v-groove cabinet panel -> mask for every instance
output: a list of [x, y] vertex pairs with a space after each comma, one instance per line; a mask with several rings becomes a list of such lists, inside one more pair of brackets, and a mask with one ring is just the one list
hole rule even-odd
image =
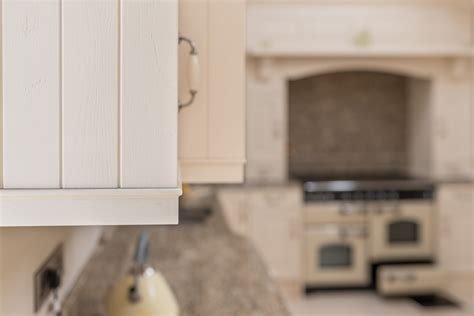
[[3, 183], [5, 188], [60, 188], [60, 181], [61, 148], [60, 141], [60, 88], [60, 1], [2, 1], [3, 76]]
[[177, 84], [178, 0], [146, 0], [140, 1], [124, 0], [80, 1], [74, 0], [20, 1], [2, 0], [2, 83], [3, 95], [1, 109], [3, 120], [1, 128], [3, 145], [0, 149], [3, 177], [0, 181], [0, 226], [28, 225], [168, 224], [177, 223], [178, 198], [181, 193], [178, 174], [177, 140]]
[[122, 98], [122, 120], [121, 128], [122, 142], [121, 155], [122, 163], [121, 167], [122, 187], [173, 187], [177, 185], [177, 54], [178, 37], [177, 26], [177, 1], [155, 1], [124, 1], [122, 7], [122, 52], [121, 56], [122, 72], [121, 94]]
[[[245, 158], [245, 60], [246, 4], [244, 0], [221, 1], [209, 0], [181, 0], [179, 10], [180, 17], [179, 26], [180, 35], [188, 37], [193, 41], [198, 51], [201, 67], [199, 91], [193, 104], [182, 109], [179, 116], [179, 153], [183, 182], [196, 183], [237, 183], [243, 181]], [[180, 98], [184, 100], [188, 98], [188, 89], [186, 69], [188, 47], [180, 47]]]
[[119, 135], [117, 127], [119, 114], [118, 98], [119, 90], [118, 79], [119, 69], [118, 65], [119, 19], [118, 10], [120, 4], [116, 1], [63, 1], [62, 8], [62, 94], [63, 166], [63, 188], [113, 188], [118, 187], [118, 157]]

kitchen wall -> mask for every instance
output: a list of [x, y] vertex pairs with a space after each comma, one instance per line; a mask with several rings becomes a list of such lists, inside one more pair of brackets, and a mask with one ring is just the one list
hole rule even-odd
[[101, 236], [102, 227], [28, 227], [24, 228], [0, 228], [0, 315], [16, 316], [39, 315], [47, 315], [47, 304], [43, 305], [42, 309], [34, 315], [33, 280], [34, 274], [43, 262], [58, 245], [63, 243], [64, 249], [64, 273], [60, 296], [64, 297], [70, 290], [86, 262], [89, 258]]
[[407, 132], [408, 78], [394, 74], [360, 71], [351, 71], [326, 74], [289, 81], [289, 173], [293, 176], [309, 176], [314, 175], [331, 176], [372, 175], [377, 174], [388, 175], [405, 173], [407, 168]]

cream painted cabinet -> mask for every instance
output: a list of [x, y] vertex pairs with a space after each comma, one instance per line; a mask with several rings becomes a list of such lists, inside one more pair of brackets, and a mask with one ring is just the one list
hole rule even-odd
[[[197, 51], [200, 65], [199, 86], [195, 100], [191, 105], [179, 110], [179, 157], [183, 182], [194, 183], [222, 183], [243, 182], [245, 156], [245, 4], [245, 0], [218, 1], [210, 0], [179, 0], [179, 34], [193, 41]], [[179, 47], [180, 64], [179, 97], [185, 102], [189, 97], [188, 67], [189, 59], [189, 46], [184, 44]]]
[[474, 265], [474, 232], [472, 228], [474, 224], [474, 183], [465, 182], [467, 183], [444, 183], [439, 186], [436, 197], [436, 206], [439, 216], [439, 221], [435, 227], [439, 246], [439, 263], [442, 269], [449, 271], [468, 271], [473, 269]]
[[302, 264], [301, 260], [302, 220], [301, 212], [302, 204], [302, 198], [300, 189], [298, 185], [282, 186], [252, 187], [243, 188], [231, 187], [218, 189], [218, 201], [225, 217], [230, 227], [233, 231], [246, 237], [255, 245], [268, 267], [271, 275], [282, 285], [292, 286], [300, 281]]
[[149, 0], [141, 1], [118, 0], [96, 1], [53, 0], [49, 1], [2, 1], [2, 101], [1, 105], [2, 121], [0, 216], [0, 226], [73, 225], [143, 224], [176, 224], [178, 220], [178, 200], [181, 193], [177, 156], [178, 18], [178, 0], [162, 1]]
[[[1, 25], [0, 182], [0, 226], [156, 224], [176, 224], [178, 220], [178, 200], [181, 193], [181, 179], [190, 182], [241, 182], [243, 177], [244, 149], [244, 66], [245, 10], [244, 1], [145, 0], [141, 1], [124, 0], [87, 1], [83, 0], [19, 1], [7, 0], [1, 2]], [[186, 79], [189, 60], [202, 71], [195, 71], [191, 89], [200, 81], [196, 102], [180, 111], [177, 103], [188, 98], [189, 85]], [[190, 58], [189, 46], [179, 45], [180, 35], [188, 37], [197, 47], [199, 61]]]

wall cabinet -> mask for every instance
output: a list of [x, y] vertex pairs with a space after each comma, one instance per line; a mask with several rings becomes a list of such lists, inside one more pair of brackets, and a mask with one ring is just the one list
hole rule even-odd
[[[0, 226], [144, 224], [176, 224], [178, 220], [178, 200], [181, 193], [181, 179], [190, 182], [239, 182], [243, 176], [244, 132], [244, 7], [243, 2], [127, 0], [92, 1], [54, 0], [45, 2], [2, 1], [2, 82], [0, 164]], [[202, 67], [201, 86], [195, 104], [182, 110], [178, 117], [179, 86], [185, 92], [187, 82], [178, 79], [179, 70], [178, 63], [187, 64], [186, 47], [177, 47], [180, 32], [196, 42]], [[178, 148], [180, 152], [182, 172], [179, 167]]]
[[[198, 52], [201, 67], [199, 91], [193, 104], [181, 110], [179, 117], [179, 153], [183, 182], [194, 183], [230, 183], [243, 181], [245, 154], [245, 0], [221, 1], [207, 1], [181, 0], [179, 11], [180, 20], [179, 29], [180, 34], [193, 40]], [[180, 47], [180, 98], [184, 100], [188, 97], [187, 71], [188, 47]]]

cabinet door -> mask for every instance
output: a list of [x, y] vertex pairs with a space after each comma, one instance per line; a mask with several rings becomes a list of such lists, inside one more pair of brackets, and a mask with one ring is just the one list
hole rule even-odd
[[[180, 0], [179, 29], [180, 35], [190, 38], [195, 43], [199, 56], [201, 70], [199, 91], [193, 104], [181, 110], [179, 120], [179, 152], [183, 181], [193, 183], [242, 182], [245, 145], [245, 127], [244, 123], [245, 97], [244, 83], [245, 61], [245, 0], [227, 1], [206, 1]], [[183, 44], [180, 50], [180, 64], [179, 95], [182, 100], [188, 99], [187, 67], [189, 48]]]
[[253, 196], [254, 194], [248, 190], [244, 190], [240, 188], [226, 188], [224, 189], [219, 189], [217, 195], [217, 199], [220, 207], [226, 220], [226, 222], [230, 229], [235, 233], [245, 237], [250, 237], [250, 217], [253, 210], [251, 202], [254, 200]]
[[3, 59], [2, 80], [2, 146], [0, 150], [3, 188], [8, 189], [25, 189], [146, 188], [177, 187], [177, 72], [178, 2], [149, 0], [140, 1], [122, 0], [89, 1], [66, 0], [46, 1], [2, 1], [2, 55]]
[[104, 0], [98, 1], [78, 0], [22, 1], [0, 1], [1, 53], [0, 160], [0, 226], [156, 224], [176, 224], [178, 219], [178, 198], [181, 192], [178, 176], [178, 96], [178, 0]]
[[60, 188], [60, 145], [61, 141], [60, 130], [60, 8], [60, 0], [55, 1], [2, 1], [2, 8], [2, 84], [3, 97], [1, 103], [3, 116], [2, 129], [3, 149], [0, 154], [3, 158], [3, 188]]
[[439, 220], [434, 229], [436, 234], [439, 245], [439, 263], [443, 270], [456, 271], [467, 271], [474, 266], [474, 233], [473, 229], [474, 223], [474, 184], [470, 183], [446, 183], [438, 186], [436, 197], [436, 206], [439, 216]]
[[302, 227], [301, 204], [302, 198], [299, 186], [287, 186], [285, 187], [250, 188], [234, 187], [223, 187], [218, 190], [217, 199], [224, 215], [232, 231], [248, 238], [255, 246], [268, 266], [271, 274], [279, 281], [299, 281], [301, 273], [301, 235]]
[[301, 212], [301, 196], [299, 190], [295, 188], [273, 188], [261, 189], [250, 196], [249, 220], [250, 224], [249, 234], [257, 249], [261, 253], [264, 260], [268, 266], [271, 275], [280, 281], [298, 281], [301, 275], [301, 233], [302, 229]]
[[130, 188], [176, 187], [178, 179], [177, 168], [177, 72], [178, 5], [177, 0], [170, 1], [144, 0], [140, 1], [122, 0], [121, 13], [121, 117], [120, 121], [121, 147], [120, 152], [121, 166], [120, 170], [121, 174], [120, 183], [121, 187]]
[[62, 94], [61, 107], [62, 117], [61, 121], [62, 129], [62, 183], [64, 188], [113, 188], [118, 187], [118, 166], [119, 160], [117, 155], [119, 136], [117, 129], [117, 124], [119, 116], [118, 98], [119, 92], [118, 80], [119, 70], [119, 52], [117, 48], [119, 40], [119, 17], [116, 13], [119, 7], [119, 3], [114, 1], [101, 1], [93, 2], [64, 0], [62, 4]]

